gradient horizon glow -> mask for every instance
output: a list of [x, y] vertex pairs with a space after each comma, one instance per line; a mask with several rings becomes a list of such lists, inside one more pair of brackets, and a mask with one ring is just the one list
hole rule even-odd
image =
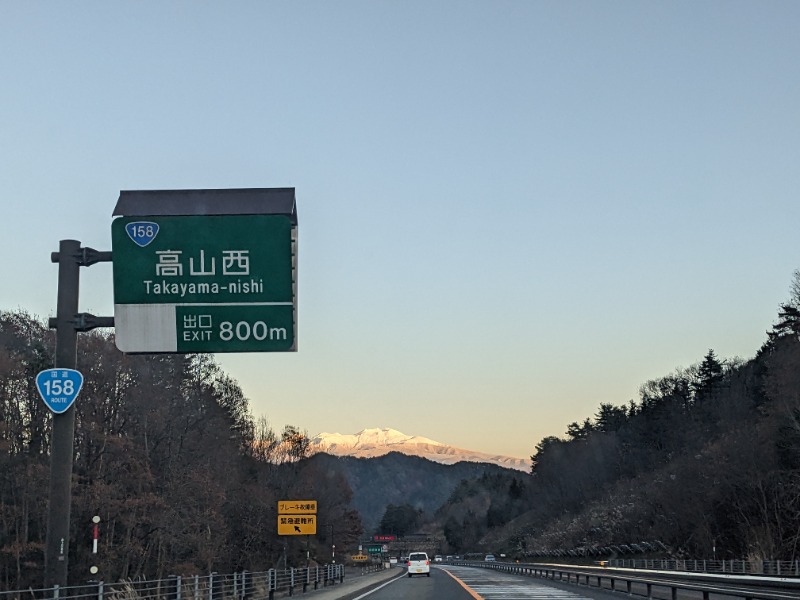
[[[222, 367], [242, 385], [255, 417], [264, 415], [277, 431], [287, 423], [314, 434], [388, 427], [466, 449], [526, 458], [545, 435], [563, 435], [569, 423], [592, 416], [601, 402], [619, 405], [637, 398], [639, 385], [700, 361], [711, 347], [720, 358], [751, 358], [765, 340], [797, 268], [800, 213], [800, 4], [795, 2], [687, 1], [672, 2], [364, 1], [0, 3], [0, 191], [3, 197], [1, 310], [24, 309], [45, 319], [55, 312], [57, 267], [49, 262], [61, 239], [76, 239], [97, 250], [111, 250], [111, 212], [121, 189], [296, 187], [299, 222], [299, 352], [290, 354], [217, 355]], [[81, 311], [113, 315], [110, 263], [81, 270]]]

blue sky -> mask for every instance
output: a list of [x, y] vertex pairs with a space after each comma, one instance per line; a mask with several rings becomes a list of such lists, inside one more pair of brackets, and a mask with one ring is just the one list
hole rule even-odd
[[[276, 430], [290, 423], [308, 431], [354, 433], [366, 427], [390, 427], [473, 450], [528, 457], [542, 436], [563, 434], [569, 422], [591, 416], [601, 402], [625, 404], [645, 381], [700, 361], [710, 347], [722, 358], [754, 356], [783, 301], [799, 262], [797, 224], [800, 220], [800, 4], [793, 2], [421, 2], [0, 2], [0, 192], [3, 196], [1, 309], [22, 308], [44, 318], [54, 313], [57, 269], [48, 259], [60, 239], [76, 239], [99, 250], [111, 249], [111, 212], [122, 189], [296, 187], [299, 218], [299, 353], [218, 355], [220, 363], [243, 387], [255, 416], [265, 415]], [[81, 311], [113, 314], [111, 266], [103, 264], [82, 270]]]

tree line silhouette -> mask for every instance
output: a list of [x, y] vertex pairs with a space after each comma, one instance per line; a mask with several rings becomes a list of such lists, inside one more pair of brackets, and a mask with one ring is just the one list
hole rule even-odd
[[479, 548], [508, 551], [513, 556], [553, 556], [567, 549], [580, 556], [595, 548], [656, 539], [664, 542], [674, 556], [714, 559], [735, 558], [796, 560], [800, 558], [800, 271], [794, 275], [791, 299], [779, 308], [778, 318], [754, 358], [721, 360], [710, 349], [699, 363], [642, 384], [638, 400], [619, 406], [602, 402], [594, 416], [568, 425], [565, 437], [549, 436], [538, 442], [533, 453], [531, 476], [520, 481], [514, 476], [464, 483], [435, 516], [453, 552]]
[[[312, 560], [329, 562], [332, 543], [351, 544], [362, 533], [359, 515], [349, 507], [351, 493], [346, 481], [338, 473], [318, 471], [301, 460], [308, 454], [308, 436], [291, 425], [276, 434], [264, 417], [253, 419], [240, 386], [220, 369], [211, 355], [125, 355], [116, 350], [111, 335], [97, 332], [79, 336], [78, 367], [86, 379], [77, 401], [72, 492], [71, 545], [69, 555], [70, 583], [90, 580], [90, 566], [99, 566], [97, 578], [113, 581], [126, 578], [250, 570], [305, 563], [307, 541]], [[42, 584], [48, 496], [51, 415], [37, 393], [34, 378], [39, 371], [53, 367], [54, 334], [39, 321], [23, 311], [0, 312], [0, 584], [6, 589], [19, 589]], [[318, 499], [317, 536], [277, 536], [277, 502], [288, 499]], [[101, 518], [98, 554], [92, 555], [92, 516]]]

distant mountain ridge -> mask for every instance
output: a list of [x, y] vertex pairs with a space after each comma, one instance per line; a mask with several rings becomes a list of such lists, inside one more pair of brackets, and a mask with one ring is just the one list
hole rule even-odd
[[369, 428], [355, 434], [321, 433], [310, 440], [311, 453], [322, 452], [336, 456], [347, 456], [361, 458], [375, 458], [394, 452], [424, 458], [441, 464], [450, 465], [460, 462], [469, 462], [486, 463], [530, 473], [531, 461], [527, 459], [485, 453], [453, 447], [421, 436], [410, 436], [390, 428]]
[[379, 525], [388, 505], [410, 505], [424, 512], [430, 518], [445, 503], [459, 484], [465, 480], [471, 480], [485, 476], [499, 477], [512, 475], [522, 480], [531, 476], [491, 463], [460, 461], [454, 464], [443, 464], [420, 457], [394, 452], [371, 458], [361, 458], [353, 456], [335, 456], [330, 453], [319, 451], [308, 458], [308, 464], [326, 473], [341, 473], [352, 490], [352, 505], [360, 515], [367, 534], [378, 533]]

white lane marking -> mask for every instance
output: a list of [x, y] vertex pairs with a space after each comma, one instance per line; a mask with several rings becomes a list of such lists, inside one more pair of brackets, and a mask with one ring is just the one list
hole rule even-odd
[[353, 599], [354, 600], [360, 600], [364, 598], [393, 583], [402, 579], [405, 576], [397, 576], [389, 581]]

